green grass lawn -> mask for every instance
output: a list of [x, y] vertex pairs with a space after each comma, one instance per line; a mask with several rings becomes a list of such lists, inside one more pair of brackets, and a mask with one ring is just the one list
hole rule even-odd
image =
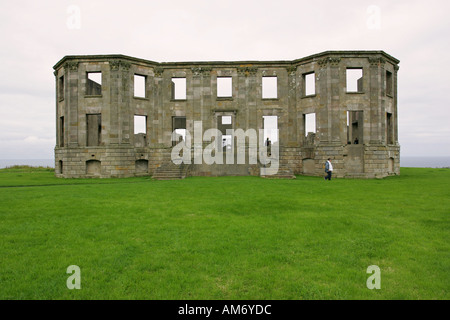
[[[401, 176], [370, 180], [335, 179], [329, 182], [317, 177], [298, 177], [294, 180], [279, 180], [254, 177], [193, 177], [176, 181], [153, 181], [147, 177], [120, 179], [56, 179], [50, 169], [0, 169], [0, 299], [450, 299], [450, 169], [401, 168]], [[68, 290], [66, 268], [75, 264], [81, 269], [81, 290]], [[381, 270], [381, 289], [368, 290], [366, 268], [376, 264]]]

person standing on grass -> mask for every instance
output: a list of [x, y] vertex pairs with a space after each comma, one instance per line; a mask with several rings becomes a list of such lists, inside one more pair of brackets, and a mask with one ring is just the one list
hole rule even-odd
[[327, 174], [326, 178], [325, 176], [324, 179], [327, 180], [331, 180], [331, 179], [333, 168], [331, 161], [331, 160], [329, 157], [328, 160], [326, 162], [325, 167], [325, 171]]

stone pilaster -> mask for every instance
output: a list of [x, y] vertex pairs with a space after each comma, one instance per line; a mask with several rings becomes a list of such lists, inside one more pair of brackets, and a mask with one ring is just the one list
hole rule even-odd
[[68, 61], [64, 66], [65, 74], [67, 78], [66, 82], [68, 87], [66, 92], [65, 103], [66, 110], [65, 115], [67, 126], [67, 143], [68, 147], [76, 147], [79, 145], [78, 136], [78, 107], [79, 85], [78, 62], [74, 61]]
[[369, 117], [370, 129], [365, 131], [370, 133], [370, 139], [365, 140], [371, 144], [382, 144], [383, 137], [383, 133], [385, 128], [385, 114], [382, 109], [382, 105], [381, 100], [383, 84], [382, 77], [382, 66], [384, 63], [384, 59], [380, 57], [374, 56], [376, 57], [369, 57], [369, 68], [368, 72], [369, 80], [369, 96], [370, 102], [369, 106], [370, 112]]

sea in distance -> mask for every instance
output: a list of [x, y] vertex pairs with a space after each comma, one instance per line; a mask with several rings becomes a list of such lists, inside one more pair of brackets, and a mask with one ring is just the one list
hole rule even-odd
[[[401, 157], [400, 162], [401, 167], [413, 167], [436, 168], [450, 168], [450, 157], [406, 157]], [[36, 167], [55, 167], [54, 159], [0, 159], [0, 168], [5, 168], [10, 167], [16, 165], [26, 165]]]

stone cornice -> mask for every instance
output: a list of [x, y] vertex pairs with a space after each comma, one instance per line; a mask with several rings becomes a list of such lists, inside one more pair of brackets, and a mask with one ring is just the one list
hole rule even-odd
[[368, 57], [369, 62], [371, 66], [379, 66], [385, 63], [386, 62], [383, 58], [378, 56], [378, 57], [376, 56], [374, 57]]
[[291, 66], [296, 66], [316, 61], [319, 63], [330, 63], [330, 65], [335, 65], [340, 62], [334, 59], [357, 58], [384, 59], [385, 62], [389, 62], [395, 65], [399, 63], [399, 60], [387, 54], [383, 51], [326, 51], [321, 53], [298, 59], [288, 61], [284, 60], [276, 61], [212, 61], [190, 62], [156, 62], [123, 55], [95, 55], [73, 56], [65, 56], [53, 67], [55, 70], [69, 62], [77, 63], [84, 62], [102, 62], [106, 61], [119, 60], [125, 63], [133, 64], [150, 67], [179, 68], [207, 67], [212, 68], [238, 68], [246, 74], [252, 74], [252, 68], [262, 68], [266, 67], [281, 68], [287, 68]]
[[77, 71], [78, 69], [78, 62], [73, 61], [69, 61], [64, 64], [64, 69], [68, 71]]
[[131, 63], [127, 61], [117, 60], [110, 60], [109, 62], [111, 70], [116, 70], [116, 71], [120, 69], [120, 68], [124, 70], [129, 70]]
[[244, 76], [255, 75], [258, 69], [257, 67], [249, 66], [240, 66], [237, 68], [238, 74], [239, 75]]
[[338, 66], [339, 62], [340, 64], [341, 58], [339, 57], [327, 57], [317, 60], [319, 67], [324, 67], [328, 64], [331, 66]]
[[194, 77], [209, 76], [211, 72], [212, 68], [210, 67], [193, 67], [191, 68]]
[[286, 67], [286, 69], [288, 73], [288, 75], [292, 75], [292, 76], [296, 74], [297, 68], [296, 66], [288, 66], [290, 67]]
[[155, 67], [154, 69], [154, 73], [155, 77], [161, 77], [164, 71], [164, 69], [160, 67]]
[[110, 61], [109, 62], [109, 63], [111, 70], [119, 70], [120, 64], [120, 60], [112, 60]]

